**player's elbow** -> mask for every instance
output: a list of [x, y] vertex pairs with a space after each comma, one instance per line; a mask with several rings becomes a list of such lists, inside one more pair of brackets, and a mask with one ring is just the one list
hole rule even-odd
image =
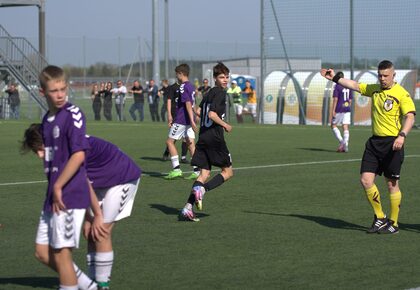
[[210, 119], [214, 121], [214, 117], [215, 119], [217, 117], [217, 113], [213, 111], [210, 111], [208, 115]]
[[406, 118], [413, 121], [414, 123], [415, 119], [415, 113], [414, 112], [410, 112], [406, 114]]

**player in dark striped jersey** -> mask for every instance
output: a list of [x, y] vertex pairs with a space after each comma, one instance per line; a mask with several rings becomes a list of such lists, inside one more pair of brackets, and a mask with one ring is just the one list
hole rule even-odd
[[[226, 110], [226, 91], [229, 79], [229, 69], [222, 63], [218, 63], [213, 69], [213, 76], [215, 80], [215, 86], [205, 94], [196, 113], [200, 116], [200, 125], [199, 138], [196, 144], [196, 149], [191, 161], [191, 164], [200, 168], [200, 174], [193, 184], [190, 196], [181, 212], [181, 217], [193, 221], [198, 221], [193, 210], [193, 204], [195, 203], [198, 209], [202, 210], [202, 200], [205, 193], [219, 186], [229, 179], [233, 176], [232, 163], [231, 156], [226, 144], [224, 137], [224, 132], [230, 132], [233, 127], [224, 121]], [[218, 174], [208, 181], [211, 172], [212, 166], [220, 167], [222, 171]]]

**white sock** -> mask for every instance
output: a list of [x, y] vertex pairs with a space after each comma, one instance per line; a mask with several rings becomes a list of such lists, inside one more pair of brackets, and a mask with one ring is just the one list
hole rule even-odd
[[179, 162], [179, 156], [177, 155], [173, 156], [171, 156], [172, 167], [174, 168], [180, 165]]
[[87, 265], [88, 269], [88, 274], [91, 279], [95, 279], [95, 252], [89, 252], [86, 256]]
[[77, 290], [79, 289], [78, 286], [79, 285], [69, 286], [62, 285], [60, 283], [59, 290]]
[[[96, 283], [91, 279], [83, 272], [81, 271], [75, 263], [73, 263], [74, 271], [75, 271], [78, 283], [78, 287], [83, 290], [89, 290], [92, 286], [96, 286]], [[78, 289], [77, 287], [76, 289]]]
[[340, 130], [336, 127], [335, 126], [332, 130], [334, 135], [339, 142], [342, 143], [343, 139], [341, 135], [341, 134]]
[[348, 145], [349, 139], [349, 130], [345, 130], [343, 133], [344, 138], [344, 142], [347, 146]]
[[189, 210], [193, 209], [192, 208], [192, 204], [188, 203], [186, 203], [184, 207], [188, 209]]
[[113, 263], [114, 255], [113, 251], [109, 251], [111, 252], [97, 252], [95, 256], [96, 272], [96, 281], [99, 282], [107, 282], [110, 280]]

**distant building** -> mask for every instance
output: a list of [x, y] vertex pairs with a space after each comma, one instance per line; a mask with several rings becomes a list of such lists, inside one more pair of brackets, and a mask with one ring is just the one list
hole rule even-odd
[[[250, 75], [256, 77], [259, 83], [261, 71], [261, 67], [260, 58], [241, 58], [237, 59], [222, 60], [225, 65], [229, 68], [232, 74], [245, 75]], [[321, 59], [317, 58], [301, 58], [297, 59], [295, 58], [289, 60], [293, 71], [312, 71], [321, 69]], [[265, 62], [266, 66], [265, 72], [267, 76], [272, 71], [288, 71], [288, 64], [286, 59], [282, 58], [267, 58]], [[212, 79], [212, 69], [216, 62], [210, 62], [208, 63], [203, 63], [202, 68], [203, 78]]]

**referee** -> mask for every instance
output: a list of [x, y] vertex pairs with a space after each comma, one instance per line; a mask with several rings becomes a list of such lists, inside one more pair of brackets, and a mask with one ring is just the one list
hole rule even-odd
[[[378, 66], [378, 78], [379, 84], [366, 84], [346, 79], [335, 73], [333, 69], [322, 69], [320, 73], [325, 78], [368, 97], [372, 98], [371, 106], [372, 114], [372, 135], [366, 143], [360, 170], [361, 176], [360, 180], [369, 201], [374, 211], [374, 220], [372, 225], [366, 233], [395, 234], [399, 232], [398, 219], [402, 195], [399, 186], [400, 172], [404, 157], [404, 143], [415, 121], [416, 108], [408, 92], [401, 86], [394, 81], [395, 72], [393, 63], [384, 59]], [[383, 213], [379, 191], [375, 184], [375, 176], [384, 174], [390, 196], [390, 214], [389, 218]]]

